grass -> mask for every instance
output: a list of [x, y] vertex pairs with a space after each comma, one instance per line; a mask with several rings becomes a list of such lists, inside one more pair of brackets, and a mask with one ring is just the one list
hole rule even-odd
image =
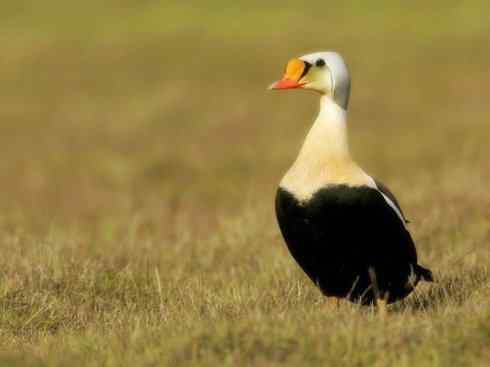
[[[19, 1], [2, 3], [0, 83], [0, 248], [0, 365], [26, 366], [122, 366], [182, 365], [191, 366], [368, 366], [485, 366], [490, 358], [490, 259], [489, 128], [486, 85], [490, 84], [488, 2], [412, 2], [403, 9], [383, 0], [369, 7], [353, 0], [329, 9], [327, 2], [251, 4], [233, 7], [215, 0], [205, 7], [149, 2], [86, 2], [80, 3]], [[337, 309], [329, 306], [289, 257], [275, 223], [273, 199], [277, 183], [293, 159], [317, 109], [317, 97], [300, 92], [269, 94], [264, 88], [281, 74], [285, 62], [292, 56], [331, 47], [344, 53], [354, 78], [349, 122], [352, 149], [362, 167], [388, 184], [398, 196], [409, 219], [422, 263], [433, 268], [438, 283], [421, 285], [413, 296], [390, 308], [388, 317], [383, 323], [372, 310], [345, 304]]]

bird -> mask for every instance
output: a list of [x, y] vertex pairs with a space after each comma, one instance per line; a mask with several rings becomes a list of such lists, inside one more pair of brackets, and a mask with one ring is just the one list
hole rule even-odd
[[347, 130], [347, 114], [351, 85], [350, 73], [342, 55], [333, 51], [311, 53], [292, 59], [287, 63], [283, 77], [269, 86], [271, 90], [302, 89], [317, 92], [320, 96], [320, 109], [317, 117], [306, 136], [297, 158], [281, 180], [275, 196], [276, 215], [280, 230], [291, 255], [310, 279], [324, 295], [337, 302], [343, 299], [362, 305], [377, 305], [382, 307], [405, 298], [413, 291], [420, 280], [431, 282], [435, 281], [432, 272], [418, 263], [416, 247], [407, 227], [408, 221], [393, 193], [383, 183], [367, 174], [352, 158], [349, 148]]

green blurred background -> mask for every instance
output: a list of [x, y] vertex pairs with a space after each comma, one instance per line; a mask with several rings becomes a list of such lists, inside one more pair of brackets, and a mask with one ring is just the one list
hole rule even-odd
[[291, 57], [318, 50], [335, 49], [344, 55], [352, 71], [353, 85], [350, 113], [352, 145], [360, 164], [410, 195], [433, 195], [416, 187], [434, 184], [441, 188], [455, 184], [455, 178], [488, 179], [487, 155], [490, 133], [486, 95], [489, 78], [490, 4], [486, 1], [371, 1], [310, 1], [306, 4], [290, 1], [250, 1], [233, 5], [223, 1], [192, 2], [148, 1], [88, 1], [82, 2], [50, 1], [3, 1], [1, 7], [0, 121], [2, 154], [0, 165], [1, 206], [35, 221], [47, 219], [79, 223], [79, 215], [104, 216], [161, 205], [226, 212], [242, 206], [246, 201], [272, 201], [274, 186], [295, 155], [317, 108], [316, 97], [302, 93], [270, 94], [264, 88], [281, 75], [285, 62]]

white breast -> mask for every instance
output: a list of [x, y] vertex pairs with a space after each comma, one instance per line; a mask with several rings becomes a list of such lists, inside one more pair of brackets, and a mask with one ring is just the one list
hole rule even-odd
[[405, 219], [400, 211], [390, 198], [380, 191], [376, 184], [374, 179], [363, 171], [363, 170], [353, 162], [351, 166], [346, 166], [339, 170], [333, 170], [330, 174], [327, 166], [322, 170], [317, 172], [304, 170], [296, 163], [291, 167], [283, 178], [280, 183], [280, 187], [293, 195], [296, 199], [302, 203], [307, 203], [313, 196], [316, 192], [330, 185], [345, 185], [353, 187], [364, 186], [372, 188], [380, 192], [386, 202], [402, 222], [405, 226]]
[[317, 162], [306, 162], [298, 158], [298, 159], [288, 171], [281, 181], [280, 187], [286, 190], [295, 196], [300, 202], [306, 202], [311, 199], [314, 194], [321, 189], [330, 185], [362, 186], [366, 186], [377, 189], [376, 185], [373, 179], [368, 175], [353, 161], [331, 161], [327, 163]]

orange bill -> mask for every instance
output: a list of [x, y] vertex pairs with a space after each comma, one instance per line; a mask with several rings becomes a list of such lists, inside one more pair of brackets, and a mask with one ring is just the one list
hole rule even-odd
[[301, 83], [299, 82], [302, 77], [305, 70], [306, 66], [305, 62], [299, 59], [295, 58], [289, 61], [286, 67], [285, 73], [282, 79], [275, 82], [268, 89], [288, 89], [301, 88], [305, 83]]

